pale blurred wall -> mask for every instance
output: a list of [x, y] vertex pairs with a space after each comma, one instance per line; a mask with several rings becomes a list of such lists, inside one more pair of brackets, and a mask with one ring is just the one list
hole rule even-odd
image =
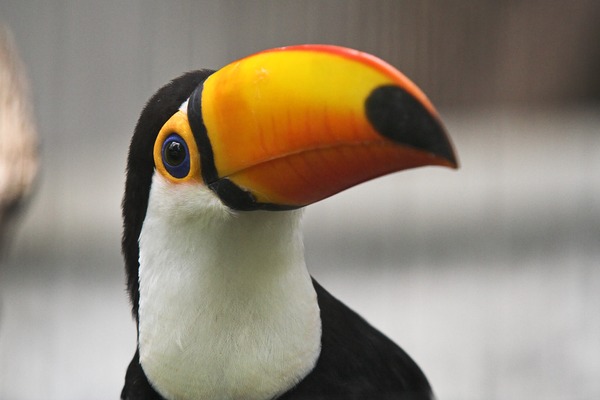
[[428, 169], [396, 175], [359, 187], [307, 210], [306, 239], [312, 271], [333, 291], [400, 343], [421, 364], [441, 399], [594, 399], [600, 397], [600, 321], [594, 310], [600, 308], [600, 275], [596, 264], [600, 234], [600, 158], [598, 101], [600, 97], [599, 2], [595, 1], [209, 1], [44, 1], [0, 0], [0, 19], [11, 27], [30, 75], [43, 154], [43, 165], [38, 193], [0, 273], [0, 399], [50, 399], [117, 398], [136, 335], [124, 293], [122, 261], [119, 253], [120, 203], [128, 142], [142, 105], [159, 86], [185, 71], [202, 67], [216, 68], [247, 54], [270, 47], [298, 43], [333, 43], [371, 52], [397, 66], [423, 88], [440, 109], [455, 142], [463, 166], [459, 172]]

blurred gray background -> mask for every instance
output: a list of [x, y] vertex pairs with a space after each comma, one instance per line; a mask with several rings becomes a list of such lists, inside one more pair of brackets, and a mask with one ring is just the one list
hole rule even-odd
[[309, 267], [321, 283], [406, 349], [424, 369], [440, 399], [599, 399], [600, 395], [600, 63], [600, 2], [594, 0], [556, 1], [522, 0], [374, 1], [42, 1], [0, 0], [0, 20], [11, 28], [30, 77], [37, 124], [42, 145], [42, 170], [36, 195], [3, 257], [0, 272], [0, 399], [117, 399], [136, 340], [126, 293], [120, 247], [120, 205], [127, 148], [137, 117], [148, 97], [163, 84], [187, 70], [220, 66], [264, 48], [301, 43], [330, 43], [352, 47], [380, 56], [412, 78], [437, 105], [457, 148], [462, 167], [458, 172], [434, 167], [404, 172], [367, 183], [307, 209], [305, 233]]

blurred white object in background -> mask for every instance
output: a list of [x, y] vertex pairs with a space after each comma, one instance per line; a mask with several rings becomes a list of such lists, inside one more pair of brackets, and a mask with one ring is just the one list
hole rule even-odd
[[36, 132], [30, 108], [28, 86], [23, 64], [19, 58], [11, 35], [7, 28], [0, 25], [0, 245], [10, 236], [10, 232], [14, 218], [29, 195], [38, 169], [38, 158]]

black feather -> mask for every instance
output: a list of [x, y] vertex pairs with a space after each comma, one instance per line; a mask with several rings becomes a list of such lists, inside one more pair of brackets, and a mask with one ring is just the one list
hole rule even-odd
[[430, 386], [426, 378], [418, 366], [402, 349], [324, 289], [313, 278], [313, 284], [316, 290], [322, 321], [322, 349], [315, 368], [298, 385], [282, 396], [280, 400], [397, 400], [428, 400], [433, 398]]

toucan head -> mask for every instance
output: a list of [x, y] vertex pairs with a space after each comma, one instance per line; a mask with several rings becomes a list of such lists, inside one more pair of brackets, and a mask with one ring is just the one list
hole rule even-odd
[[277, 210], [297, 208], [313, 203], [362, 182], [387, 173], [425, 165], [457, 166], [451, 145], [432, 105], [422, 92], [402, 74], [381, 60], [361, 52], [338, 47], [313, 45], [281, 48], [261, 52], [230, 64], [209, 76], [193, 89], [189, 97], [158, 131], [153, 148], [154, 167], [172, 185], [202, 185], [209, 189], [228, 207], [234, 210]]
[[151, 185], [161, 185], [165, 211], [184, 216], [203, 212], [208, 206], [232, 213], [259, 210], [279, 211], [300, 208], [328, 197], [357, 184], [388, 173], [426, 165], [457, 167], [456, 156], [437, 112], [422, 91], [399, 71], [378, 58], [355, 50], [326, 45], [302, 45], [263, 51], [232, 63], [215, 72], [206, 70], [186, 74], [164, 87], [149, 101], [140, 118], [130, 148], [124, 210], [125, 228], [124, 247], [133, 285], [137, 276], [131, 271], [137, 263], [137, 252], [126, 250], [136, 245], [144, 218]]

